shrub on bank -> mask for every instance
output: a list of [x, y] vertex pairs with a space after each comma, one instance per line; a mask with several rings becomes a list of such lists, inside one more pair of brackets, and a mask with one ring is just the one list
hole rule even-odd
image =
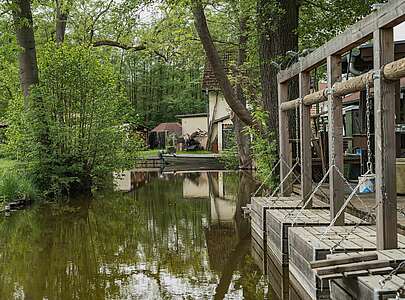
[[10, 126], [7, 132], [9, 153], [17, 154], [17, 159], [24, 161], [29, 166], [30, 176], [41, 190], [51, 197], [67, 194], [89, 193], [94, 186], [115, 171], [133, 167], [140, 145], [139, 137], [131, 137], [125, 126], [129, 104], [118, 87], [117, 80], [113, 67], [103, 54], [87, 47], [49, 44], [40, 51], [44, 52], [39, 62], [40, 80], [39, 84], [32, 88], [30, 97], [26, 103], [21, 99], [12, 104], [9, 118]]
[[1, 174], [0, 179], [0, 196], [3, 201], [8, 202], [19, 200], [35, 200], [38, 196], [38, 192], [33, 182], [29, 178], [18, 172], [13, 170], [6, 170]]

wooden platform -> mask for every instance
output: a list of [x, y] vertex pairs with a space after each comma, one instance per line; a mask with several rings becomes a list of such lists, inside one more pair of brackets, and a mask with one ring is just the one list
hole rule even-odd
[[[294, 226], [327, 226], [330, 222], [330, 211], [326, 209], [306, 209], [302, 210], [274, 209], [266, 210], [266, 224], [267, 246], [274, 254], [280, 264], [288, 264], [288, 259], [289, 253], [288, 248], [288, 228], [295, 222]], [[345, 214], [345, 221], [347, 225], [352, 225], [358, 223], [360, 219], [349, 214]]]
[[[255, 231], [259, 237], [260, 236], [262, 240], [266, 241], [266, 221], [265, 214], [268, 209], [298, 209], [303, 203], [301, 199], [298, 195], [295, 195], [287, 197], [251, 197], [251, 224], [252, 232]], [[314, 204], [314, 209], [328, 208], [330, 206], [325, 203], [315, 199]]]
[[[352, 252], [371, 251], [376, 249], [376, 235], [375, 226], [359, 226], [354, 233], [349, 236], [347, 235], [353, 228], [353, 226], [333, 226], [323, 240], [321, 240], [322, 236], [326, 229], [326, 226], [322, 227], [295, 227], [289, 229], [289, 241], [290, 245], [289, 254], [289, 270], [297, 279], [312, 299], [327, 299], [329, 296], [329, 284], [328, 280], [320, 280], [316, 277], [315, 272], [311, 269], [310, 262], [325, 259], [330, 252], [330, 248], [335, 246], [344, 237], [346, 237], [335, 250], [335, 252]], [[398, 234], [398, 244], [400, 248], [405, 248], [405, 237]]]
[[[330, 293], [331, 299], [339, 300], [360, 299], [380, 299], [395, 298], [396, 292], [405, 282], [405, 277], [404, 270], [401, 270], [397, 275], [393, 276], [391, 280], [382, 285], [382, 282], [388, 275], [372, 275], [370, 271], [366, 271], [362, 276], [360, 273], [359, 277], [354, 278], [349, 276], [342, 276], [342, 278], [330, 280]], [[388, 250], [376, 251], [379, 260], [383, 261], [398, 262], [405, 260], [405, 249], [395, 249], [393, 250]], [[350, 253], [344, 254], [340, 254], [328, 255], [328, 259], [341, 258], [346, 256], [350, 256]]]

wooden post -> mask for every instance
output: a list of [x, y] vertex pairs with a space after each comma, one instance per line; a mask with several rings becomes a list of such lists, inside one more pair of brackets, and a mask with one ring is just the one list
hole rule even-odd
[[[311, 140], [312, 136], [310, 112], [311, 106], [304, 105], [301, 101], [300, 108], [300, 116], [301, 114], [300, 123], [300, 136], [301, 158], [301, 185], [302, 197], [305, 202], [310, 195], [312, 190], [312, 161]], [[301, 99], [310, 92], [310, 72], [299, 73], [299, 96]], [[307, 208], [312, 208], [312, 200], [307, 204]]]
[[[328, 88], [330, 92], [328, 96], [328, 119], [329, 159], [329, 166], [333, 163], [338, 170], [343, 174], [343, 123], [342, 102], [342, 98], [334, 96], [332, 89], [335, 82], [341, 81], [341, 76], [342, 72], [341, 65], [341, 56], [329, 56], [327, 59], [327, 70]], [[331, 220], [335, 217], [341, 208], [344, 202], [344, 183], [341, 177], [335, 168], [329, 173], [330, 197], [330, 214]], [[344, 225], [344, 211], [336, 221], [334, 225]]]
[[[288, 82], [284, 83], [278, 83], [278, 92], [279, 114], [279, 141], [280, 145], [279, 152], [280, 157], [291, 167], [292, 163], [291, 149], [289, 141], [289, 120], [287, 111], [282, 111], [280, 108], [281, 103], [288, 101]], [[289, 196], [292, 191], [292, 187], [289, 178], [281, 185], [280, 194], [283, 196]], [[289, 170], [285, 163], [281, 162], [280, 165], [280, 181], [282, 181], [285, 177], [289, 171]]]
[[[376, 184], [376, 200], [378, 204], [377, 211], [377, 249], [388, 249], [397, 248], [397, 211], [396, 188], [396, 173], [395, 166], [396, 158], [395, 135], [395, 88], [397, 83], [394, 81], [387, 81], [383, 79], [381, 73], [376, 73], [374, 77], [374, 100], [375, 122], [375, 162]], [[393, 28], [375, 30], [373, 38], [374, 42], [374, 70], [379, 71], [383, 65], [393, 61], [394, 55]]]

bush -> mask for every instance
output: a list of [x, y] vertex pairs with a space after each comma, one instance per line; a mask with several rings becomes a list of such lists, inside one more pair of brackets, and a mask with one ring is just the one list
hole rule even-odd
[[40, 76], [40, 84], [32, 89], [26, 110], [21, 99], [12, 105], [10, 119], [12, 124], [8, 130], [9, 149], [11, 153], [18, 153], [20, 160], [27, 161], [33, 177], [39, 188], [51, 194], [89, 192], [96, 182], [102, 181], [109, 173], [133, 166], [141, 144], [139, 139], [130, 137], [124, 122], [129, 104], [123, 94], [117, 87], [116, 77], [111, 64], [102, 57], [98, 57], [94, 49], [78, 46], [58, 46], [49, 43], [42, 51], [39, 64]]
[[[259, 180], [263, 182], [267, 179], [265, 186], [269, 187], [273, 187], [277, 181], [277, 172], [274, 172], [272, 177], [269, 180], [268, 177], [273, 167], [277, 160], [277, 141], [275, 140], [275, 136], [273, 132], [263, 131], [265, 132], [259, 131], [251, 127], [249, 130], [252, 137], [251, 148], [253, 156], [256, 166], [256, 174]], [[261, 124], [262, 128], [266, 128], [267, 113], [259, 109], [256, 109], [253, 114], [253, 116], [258, 123]]]
[[38, 192], [34, 185], [32, 181], [28, 179], [28, 177], [23, 175], [18, 172], [10, 170], [5, 170], [0, 178], [0, 194], [2, 201], [3, 199], [7, 202], [23, 199], [31, 200], [35, 200], [38, 196]]

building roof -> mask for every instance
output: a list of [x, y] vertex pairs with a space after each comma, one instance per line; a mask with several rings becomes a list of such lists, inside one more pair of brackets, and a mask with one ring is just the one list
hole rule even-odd
[[[203, 90], [220, 90], [220, 88], [212, 68], [208, 61], [207, 60], [205, 64], [204, 71], [202, 85]], [[221, 59], [224, 64], [225, 68], [225, 72], [227, 73], [229, 72], [232, 65], [236, 60], [236, 55], [233, 53], [229, 52], [225, 52], [222, 54], [220, 54]]]
[[201, 117], [207, 117], [208, 114], [206, 113], [196, 113], [194, 114], [189, 114], [177, 115], [176, 118], [180, 118], [181, 119], [186, 118]]
[[155, 127], [152, 131], [153, 132], [164, 132], [175, 133], [181, 135], [182, 133], [182, 125], [176, 122], [172, 122], [170, 123], [162, 123]]

